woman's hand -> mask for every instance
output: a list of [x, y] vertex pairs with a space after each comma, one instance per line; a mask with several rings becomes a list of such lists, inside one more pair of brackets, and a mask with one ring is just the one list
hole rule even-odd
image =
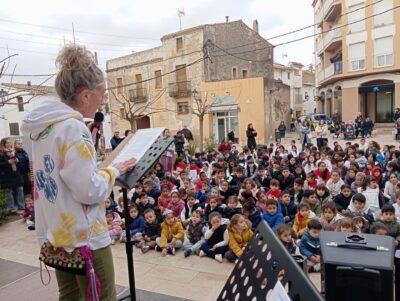
[[129, 160], [124, 162], [118, 163], [113, 166], [115, 168], [119, 171], [121, 175], [125, 174], [126, 172], [132, 170], [136, 164], [137, 162], [138, 161], [134, 158], [133, 158]]

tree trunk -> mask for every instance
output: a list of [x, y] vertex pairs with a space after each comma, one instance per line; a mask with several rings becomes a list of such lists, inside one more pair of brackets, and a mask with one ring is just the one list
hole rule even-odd
[[204, 121], [204, 116], [202, 115], [200, 116], [199, 117], [199, 126], [200, 142], [200, 152], [203, 152], [204, 143], [203, 139], [204, 139], [203, 127]]
[[135, 133], [137, 130], [137, 126], [136, 119], [131, 119], [130, 121], [129, 119], [130, 126], [133, 133]]

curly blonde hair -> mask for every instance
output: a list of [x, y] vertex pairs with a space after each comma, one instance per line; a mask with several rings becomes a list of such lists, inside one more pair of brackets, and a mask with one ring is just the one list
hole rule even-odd
[[55, 89], [62, 101], [74, 101], [78, 94], [77, 89], [81, 88], [85, 88], [90, 90], [94, 90], [105, 81], [103, 72], [100, 69], [96, 64], [94, 55], [88, 50], [87, 50], [85, 46], [73, 44], [66, 44], [59, 53], [56, 60], [56, 65], [59, 69], [55, 82]]

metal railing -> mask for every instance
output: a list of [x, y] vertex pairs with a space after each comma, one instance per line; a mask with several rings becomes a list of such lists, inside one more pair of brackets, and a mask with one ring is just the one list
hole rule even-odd
[[147, 101], [147, 89], [145, 88], [136, 88], [134, 89], [130, 89], [129, 92], [129, 100], [132, 102], [143, 102]]
[[189, 97], [191, 94], [191, 82], [189, 81], [182, 81], [180, 82], [169, 83], [168, 86], [168, 92], [170, 97], [177, 98], [182, 98]]
[[349, 60], [349, 71], [355, 71], [364, 70], [366, 67], [365, 57], [362, 58], [350, 59]]
[[391, 66], [393, 65], [393, 53], [387, 53], [383, 54], [375, 55], [374, 58], [375, 64], [374, 64], [376, 68]]

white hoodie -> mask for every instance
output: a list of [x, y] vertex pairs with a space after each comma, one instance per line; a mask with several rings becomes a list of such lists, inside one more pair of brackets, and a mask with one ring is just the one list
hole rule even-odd
[[91, 135], [84, 123], [81, 114], [60, 101], [45, 101], [28, 113], [22, 127], [23, 135], [32, 139], [32, 155], [34, 178], [34, 190], [36, 230], [40, 245], [47, 239], [55, 246], [70, 249], [88, 244], [88, 240], [90, 236], [89, 247], [94, 250], [108, 246], [111, 242], [108, 232], [108, 228], [105, 216], [105, 209], [104, 202], [110, 193], [116, 177], [120, 173], [114, 168], [98, 169]]

